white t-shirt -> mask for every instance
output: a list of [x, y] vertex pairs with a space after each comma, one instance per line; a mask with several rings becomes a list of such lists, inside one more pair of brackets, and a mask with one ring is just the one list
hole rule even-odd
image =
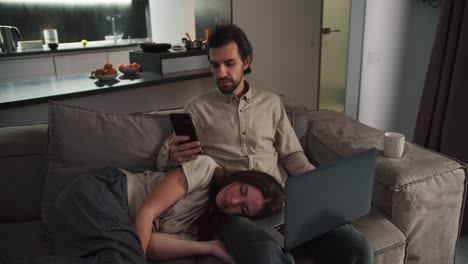
[[[199, 155], [196, 159], [182, 164], [183, 170], [187, 179], [187, 194], [173, 206], [167, 210], [153, 221], [153, 232], [157, 232], [179, 234], [182, 239], [191, 240], [196, 240], [196, 231], [190, 226], [203, 212], [208, 199], [208, 192], [211, 185], [211, 181], [214, 171], [218, 166], [213, 159], [205, 155]], [[130, 215], [133, 220], [139, 208], [147, 197], [155, 185], [165, 177], [166, 173], [150, 171], [146, 171], [142, 173], [133, 173], [120, 169], [126, 174], [127, 180], [128, 205]]]

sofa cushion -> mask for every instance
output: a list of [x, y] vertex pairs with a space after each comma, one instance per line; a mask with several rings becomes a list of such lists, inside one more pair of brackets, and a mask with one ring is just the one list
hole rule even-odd
[[138, 115], [115, 113], [106, 113], [83, 108], [66, 105], [54, 102], [49, 102], [49, 146], [47, 154], [47, 172], [41, 209], [43, 220], [46, 224], [48, 211], [58, 194], [66, 184], [79, 175], [88, 172], [107, 166], [122, 168], [132, 171], [155, 170], [155, 156], [165, 138], [173, 131], [168, 116], [162, 115]]
[[[405, 257], [407, 240], [406, 236], [396, 225], [391, 222], [373, 207], [368, 214], [352, 222], [352, 225], [360, 232], [368, 238], [372, 245], [374, 256], [374, 264], [401, 264], [405, 263]], [[307, 253], [307, 249], [303, 247], [300, 247], [293, 250], [294, 258], [297, 264], [313, 264], [317, 262]]]
[[306, 133], [308, 126], [308, 109], [303, 106], [296, 103], [283, 95], [281, 95], [280, 98], [282, 102], [289, 120], [295, 132], [303, 147], [304, 147], [305, 143]]
[[372, 208], [369, 214], [358, 219], [352, 222], [353, 226], [370, 240], [372, 244], [374, 255], [374, 263], [384, 264], [385, 263], [392, 264], [401, 263], [401, 264], [405, 263], [406, 257], [407, 236], [393, 223], [380, 212], [376, 209]]
[[44, 241], [43, 224], [40, 220], [35, 221], [20, 221], [16, 222], [0, 223], [0, 263], [15, 263], [16, 260], [25, 259], [31, 259], [39, 256], [48, 255], [48, 244]]
[[306, 154], [313, 163], [320, 166], [340, 159], [344, 157], [352, 155], [358, 152], [375, 146], [384, 132], [355, 121], [343, 114], [332, 110], [322, 110], [320, 111], [311, 111], [308, 116], [310, 129], [308, 131], [308, 144], [306, 149], [308, 150]]
[[41, 189], [45, 174], [44, 155], [47, 149], [47, 125], [33, 125], [27, 126], [8, 127], [0, 128], [0, 170], [2, 174], [0, 178], [0, 222], [13, 221], [24, 221], [36, 219], [40, 219], [40, 211]]

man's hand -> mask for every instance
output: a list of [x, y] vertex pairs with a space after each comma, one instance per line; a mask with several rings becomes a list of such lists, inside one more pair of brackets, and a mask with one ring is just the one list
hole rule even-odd
[[189, 136], [175, 136], [172, 141], [170, 147], [170, 154], [169, 158], [172, 165], [177, 166], [181, 165], [184, 162], [195, 159], [201, 152], [200, 141], [195, 141], [186, 143], [182, 143], [189, 140]]

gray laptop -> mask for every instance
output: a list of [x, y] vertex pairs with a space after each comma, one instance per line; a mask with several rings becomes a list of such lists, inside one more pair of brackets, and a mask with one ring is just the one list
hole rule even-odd
[[335, 162], [287, 179], [285, 183], [285, 205], [283, 210], [278, 214], [254, 221], [257, 225], [268, 233], [282, 247], [289, 250], [341, 226], [366, 214], [370, 211], [373, 182], [376, 162], [377, 150], [373, 148]]

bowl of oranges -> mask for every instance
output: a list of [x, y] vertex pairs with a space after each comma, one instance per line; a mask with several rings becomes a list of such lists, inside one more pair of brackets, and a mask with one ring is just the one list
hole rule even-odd
[[140, 65], [136, 62], [134, 62], [130, 64], [120, 64], [118, 68], [120, 72], [121, 72], [125, 75], [133, 75], [138, 71], [140, 70]]
[[99, 68], [95, 70], [93, 76], [101, 81], [108, 81], [112, 80], [116, 78], [118, 74], [117, 75], [117, 70], [115, 69], [111, 63], [107, 63], [101, 68]]

